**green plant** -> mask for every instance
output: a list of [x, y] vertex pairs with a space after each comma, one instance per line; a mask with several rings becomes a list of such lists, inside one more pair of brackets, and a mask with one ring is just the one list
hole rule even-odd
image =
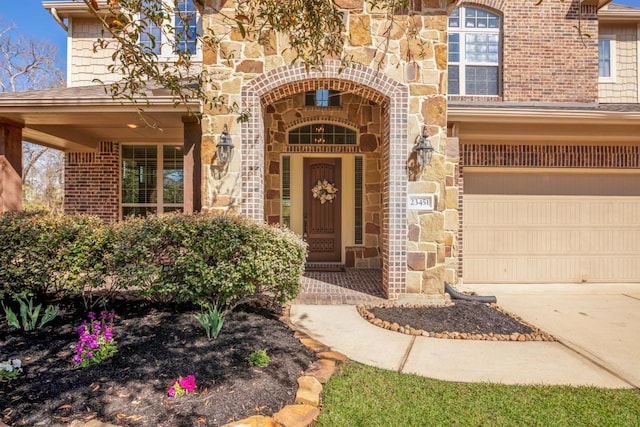
[[213, 306], [209, 304], [204, 306], [205, 310], [195, 315], [202, 326], [205, 330], [207, 336], [209, 340], [217, 338], [223, 326], [224, 322], [225, 316], [224, 312], [220, 311], [217, 306]]
[[22, 372], [22, 364], [21, 360], [17, 359], [11, 359], [13, 360], [8, 360], [4, 362], [0, 362], [0, 380], [9, 380], [16, 379]]
[[6, 306], [2, 303], [3, 310], [4, 310], [8, 325], [19, 329], [21, 328], [25, 331], [29, 331], [41, 328], [46, 324], [53, 320], [57, 315], [59, 310], [59, 306], [47, 306], [38, 324], [38, 320], [42, 307], [42, 303], [34, 307], [33, 297], [27, 301], [19, 297], [17, 300], [20, 306], [19, 312], [20, 314], [20, 320], [11, 308]]
[[249, 366], [254, 367], [267, 367], [271, 359], [267, 354], [265, 350], [256, 350], [249, 355], [248, 360]]

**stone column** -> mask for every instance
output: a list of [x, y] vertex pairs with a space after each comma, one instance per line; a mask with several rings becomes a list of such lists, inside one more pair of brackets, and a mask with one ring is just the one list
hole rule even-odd
[[20, 211], [22, 208], [22, 126], [14, 124], [0, 123], [0, 212], [13, 211]]

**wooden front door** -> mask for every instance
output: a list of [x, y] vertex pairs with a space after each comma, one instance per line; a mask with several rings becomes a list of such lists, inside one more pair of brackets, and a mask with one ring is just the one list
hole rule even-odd
[[[341, 262], [341, 158], [305, 158], [304, 163], [304, 236], [308, 245], [308, 262]], [[319, 181], [323, 183], [324, 179], [338, 189], [333, 200], [322, 202], [321, 198], [315, 198], [312, 191]]]

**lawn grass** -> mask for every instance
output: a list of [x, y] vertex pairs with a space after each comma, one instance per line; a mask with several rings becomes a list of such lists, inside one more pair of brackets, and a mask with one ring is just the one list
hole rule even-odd
[[377, 426], [394, 427], [419, 426], [640, 426], [640, 390], [612, 390], [589, 387], [549, 386], [516, 386], [482, 383], [478, 384], [445, 382], [417, 376], [388, 371], [348, 362], [340, 370], [325, 386], [323, 393], [323, 409], [316, 425], [322, 427], [355, 426], [372, 427]]

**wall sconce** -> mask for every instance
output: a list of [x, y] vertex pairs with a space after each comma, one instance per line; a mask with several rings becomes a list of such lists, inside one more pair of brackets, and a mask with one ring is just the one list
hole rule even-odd
[[417, 158], [418, 162], [421, 172], [425, 165], [426, 166], [430, 165], [434, 149], [431, 144], [429, 140], [427, 130], [427, 126], [423, 126], [422, 134], [417, 137], [414, 145], [412, 151], [417, 153]]
[[217, 150], [217, 156], [218, 162], [220, 166], [226, 166], [231, 162], [233, 155], [234, 144], [232, 143], [232, 139], [228, 132], [228, 128], [225, 123], [224, 128], [219, 141], [216, 146]]

